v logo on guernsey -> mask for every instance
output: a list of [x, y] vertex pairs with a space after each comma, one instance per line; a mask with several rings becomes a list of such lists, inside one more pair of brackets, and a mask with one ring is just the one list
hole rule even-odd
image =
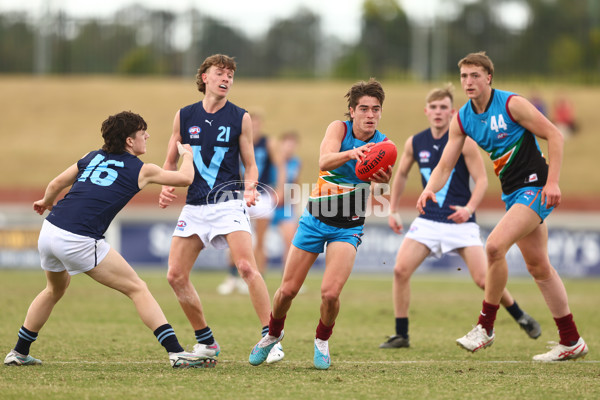
[[214, 147], [215, 152], [212, 157], [207, 167], [204, 163], [201, 153], [202, 146], [192, 146], [194, 154], [194, 163], [198, 171], [202, 177], [207, 183], [211, 189], [213, 188], [222, 162], [226, 154], [230, 147]]

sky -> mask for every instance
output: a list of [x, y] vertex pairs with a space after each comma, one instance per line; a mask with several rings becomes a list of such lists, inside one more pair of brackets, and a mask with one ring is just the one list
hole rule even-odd
[[[151, 9], [164, 10], [181, 13], [193, 7], [205, 14], [225, 22], [251, 36], [259, 36], [265, 33], [275, 20], [291, 16], [303, 5], [321, 17], [323, 31], [334, 36], [347, 43], [355, 42], [359, 38], [360, 30], [361, 8], [364, 0], [233, 0], [218, 2], [214, 0], [44, 0], [0, 0], [0, 12], [13, 11], [28, 11], [35, 17], [42, 15], [42, 10], [49, 6], [54, 11], [61, 9], [75, 17], [109, 17], [125, 5], [139, 3]], [[425, 23], [430, 22], [436, 14], [448, 14], [453, 12], [445, 0], [398, 0], [401, 6], [411, 19]], [[505, 12], [497, 13], [502, 18], [506, 18], [506, 23], [523, 24], [526, 18], [519, 6], [515, 6], [516, 1], [505, 6]], [[474, 0], [459, 0], [466, 3]]]

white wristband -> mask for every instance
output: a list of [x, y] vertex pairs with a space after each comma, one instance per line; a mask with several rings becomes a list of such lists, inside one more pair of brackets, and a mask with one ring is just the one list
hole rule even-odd
[[397, 225], [402, 225], [402, 220], [399, 212], [393, 212], [389, 215], [393, 218]]

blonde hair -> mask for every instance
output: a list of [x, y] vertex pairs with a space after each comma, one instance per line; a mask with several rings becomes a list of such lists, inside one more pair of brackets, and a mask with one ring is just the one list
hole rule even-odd
[[430, 91], [427, 95], [425, 99], [427, 104], [433, 101], [442, 100], [446, 98], [450, 99], [451, 103], [453, 103], [453, 95], [454, 87], [452, 83], [448, 83], [442, 88], [435, 88]]

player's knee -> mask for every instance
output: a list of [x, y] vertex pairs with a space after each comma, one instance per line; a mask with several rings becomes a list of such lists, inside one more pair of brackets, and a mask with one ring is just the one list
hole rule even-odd
[[236, 266], [238, 270], [238, 272], [241, 278], [245, 280], [245, 281], [253, 279], [254, 275], [258, 273], [257, 269], [253, 267], [249, 260], [245, 259], [242, 259], [237, 262]]
[[474, 282], [479, 288], [484, 289], [485, 289], [485, 276], [477, 276], [473, 277], [473, 279]]
[[185, 285], [189, 280], [189, 276], [185, 273], [179, 269], [169, 267], [167, 274], [167, 279], [170, 285], [173, 289], [177, 289]]
[[279, 296], [281, 300], [286, 301], [290, 301], [294, 299], [300, 291], [298, 289], [283, 285], [279, 288]]
[[48, 295], [52, 300], [52, 301], [57, 302], [63, 297], [66, 292], [67, 287], [62, 288], [50, 287], [46, 287], [46, 292]]
[[526, 265], [527, 269], [532, 277], [537, 280], [544, 280], [551, 276], [551, 265], [548, 263], [527, 263]]
[[339, 293], [336, 291], [324, 289], [322, 289], [321, 295], [321, 299], [323, 304], [328, 304], [332, 305], [338, 302], [339, 300]]
[[407, 282], [410, 280], [411, 274], [406, 267], [401, 264], [397, 264], [394, 268], [394, 278], [398, 281], [403, 282]]
[[507, 250], [502, 246], [497, 243], [492, 241], [488, 241], [485, 248], [488, 261], [492, 261], [499, 260], [505, 257]]

